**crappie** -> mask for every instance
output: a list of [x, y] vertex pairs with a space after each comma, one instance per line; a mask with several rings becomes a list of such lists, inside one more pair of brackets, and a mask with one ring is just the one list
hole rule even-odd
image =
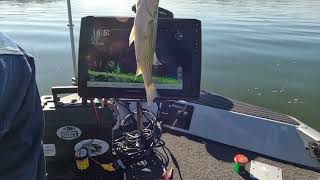
[[135, 51], [137, 64], [136, 77], [142, 74], [144, 81], [147, 99], [148, 105], [150, 106], [154, 99], [158, 96], [154, 84], [152, 80], [152, 64], [161, 65], [160, 61], [156, 58], [155, 49], [157, 34], [158, 13], [159, 5], [159, 0], [138, 0], [136, 7], [137, 7], [136, 15], [133, 27], [130, 35], [129, 42], [129, 46], [134, 42], [135, 47]]

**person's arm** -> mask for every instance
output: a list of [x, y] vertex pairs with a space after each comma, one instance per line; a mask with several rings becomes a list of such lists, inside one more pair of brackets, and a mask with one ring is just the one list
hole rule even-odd
[[5, 34], [0, 32], [0, 158], [4, 163], [0, 163], [0, 179], [29, 179], [46, 180], [46, 174], [45, 165], [42, 142], [44, 123], [43, 115], [40, 98], [35, 79], [35, 69], [34, 60], [32, 56], [26, 52]]
[[9, 131], [11, 123], [14, 119], [16, 114], [21, 106], [22, 103], [30, 82], [32, 73], [31, 69], [26, 59], [23, 55], [13, 54], [0, 54], [0, 142], [4, 134]]

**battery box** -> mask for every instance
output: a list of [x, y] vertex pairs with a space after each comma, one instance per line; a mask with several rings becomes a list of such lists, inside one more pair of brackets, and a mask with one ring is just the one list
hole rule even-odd
[[[49, 180], [72, 179], [83, 176], [102, 176], [100, 172], [101, 167], [89, 159], [89, 168], [85, 170], [78, 170], [75, 161], [75, 152], [81, 148], [90, 149], [91, 155], [97, 162], [104, 163], [111, 163], [112, 151], [113, 133], [112, 128], [114, 120], [113, 113], [110, 109], [97, 105], [96, 109], [98, 117], [97, 119], [94, 108], [90, 102], [83, 103], [76, 93], [60, 99], [57, 94], [77, 92], [76, 87], [54, 87], [52, 96], [45, 96], [41, 97], [45, 120], [45, 133], [43, 141], [44, 152], [46, 160], [47, 171]], [[109, 180], [114, 178], [108, 176]], [[104, 171], [103, 175], [104, 178], [105, 173]]]

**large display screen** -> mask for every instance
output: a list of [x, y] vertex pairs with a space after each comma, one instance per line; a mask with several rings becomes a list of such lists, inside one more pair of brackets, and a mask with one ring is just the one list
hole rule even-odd
[[[87, 53], [91, 54], [88, 66], [88, 76], [87, 87], [100, 87], [123, 88], [144, 88], [144, 84], [142, 76], [136, 77], [136, 61], [135, 52], [133, 46], [128, 47], [128, 34], [130, 34], [130, 29], [125, 28], [121, 29], [115, 29], [111, 28], [105, 29], [101, 29], [97, 27], [93, 29], [94, 32], [91, 38], [91, 44], [95, 46], [102, 46], [103, 48], [100, 52], [96, 53], [95, 48]], [[179, 58], [175, 56], [171, 49], [175, 49], [169, 44], [165, 44], [165, 41], [160, 40], [157, 47], [153, 65], [153, 81], [157, 89], [176, 89], [183, 90], [182, 77], [183, 70], [182, 65], [183, 63], [179, 62]], [[162, 37], [165, 32], [160, 32], [158, 36]]]
[[[86, 97], [104, 97], [143, 98], [145, 95], [143, 78], [141, 75], [136, 78], [136, 70], [137, 66], [134, 45], [129, 46], [129, 38], [133, 22], [133, 18], [123, 17], [84, 17], [82, 21], [80, 37], [79, 58], [79, 94]], [[201, 61], [201, 28], [200, 21], [196, 20], [182, 19], [160, 19], [158, 25], [158, 33], [152, 69], [153, 74], [152, 78], [156, 88], [161, 98], [180, 99], [184, 97], [196, 97], [200, 87]]]

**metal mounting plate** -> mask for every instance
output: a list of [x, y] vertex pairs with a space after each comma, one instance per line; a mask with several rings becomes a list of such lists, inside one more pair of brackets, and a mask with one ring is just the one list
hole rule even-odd
[[251, 177], [256, 179], [263, 180], [282, 180], [282, 171], [280, 168], [276, 167], [266, 164], [252, 160], [251, 162], [250, 169], [250, 173]]

